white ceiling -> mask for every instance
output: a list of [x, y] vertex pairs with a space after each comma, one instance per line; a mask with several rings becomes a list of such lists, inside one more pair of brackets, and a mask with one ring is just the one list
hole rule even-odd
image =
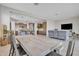
[[61, 19], [70, 17], [79, 16], [79, 4], [78, 3], [70, 4], [72, 3], [67, 4], [69, 3], [40, 3], [37, 5], [32, 4], [34, 3], [6, 3], [2, 4], [2, 5], [15, 9], [23, 11], [27, 13], [28, 11], [29, 14], [39, 18], [46, 19], [58, 20]]

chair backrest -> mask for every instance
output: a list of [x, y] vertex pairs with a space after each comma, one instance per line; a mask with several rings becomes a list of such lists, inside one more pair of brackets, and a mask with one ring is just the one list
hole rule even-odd
[[18, 52], [16, 43], [16, 39], [14, 35], [11, 35], [11, 44], [14, 48], [16, 56], [19, 56], [19, 52]]
[[70, 40], [69, 42], [67, 51], [66, 56], [72, 56], [73, 54], [75, 42], [75, 40]]

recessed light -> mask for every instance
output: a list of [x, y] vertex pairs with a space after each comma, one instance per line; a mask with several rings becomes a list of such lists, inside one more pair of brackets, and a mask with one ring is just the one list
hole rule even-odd
[[40, 4], [38, 3], [34, 3], [35, 6], [36, 4], [36, 6]]
[[56, 13], [56, 17], [57, 16], [60, 14]]

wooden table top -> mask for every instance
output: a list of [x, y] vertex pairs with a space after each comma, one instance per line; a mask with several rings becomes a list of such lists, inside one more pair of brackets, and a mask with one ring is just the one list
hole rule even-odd
[[60, 42], [52, 39], [51, 41], [51, 38], [50, 38], [43, 36], [36, 36], [32, 35], [28, 35], [26, 36], [18, 36], [16, 37], [19, 43], [25, 51], [25, 53], [26, 51], [28, 55], [33, 56], [42, 56], [46, 55], [57, 47], [60, 43]]

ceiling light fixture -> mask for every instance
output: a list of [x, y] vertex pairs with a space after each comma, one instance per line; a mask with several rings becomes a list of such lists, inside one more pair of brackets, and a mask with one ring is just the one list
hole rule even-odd
[[35, 6], [39, 5], [39, 3], [34, 3]]

